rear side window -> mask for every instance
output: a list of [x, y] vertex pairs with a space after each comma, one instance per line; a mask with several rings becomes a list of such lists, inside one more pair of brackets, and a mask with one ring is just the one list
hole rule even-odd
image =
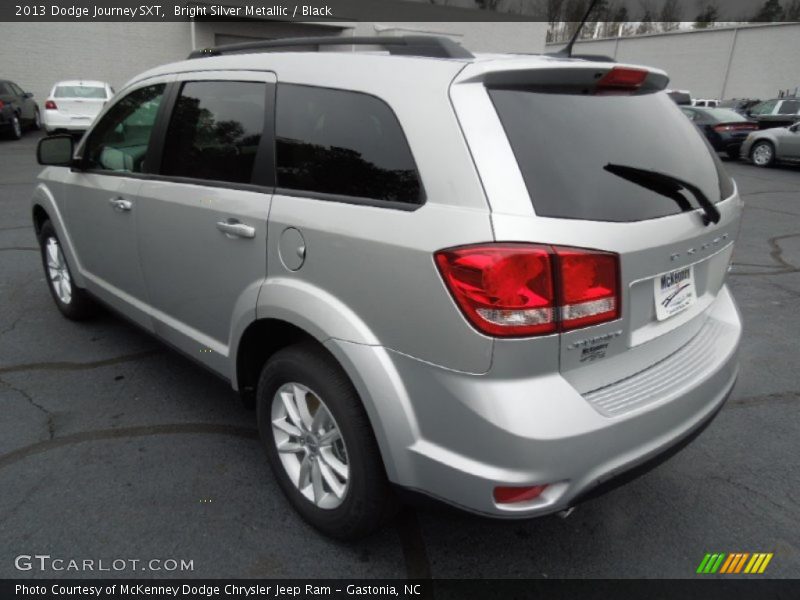
[[267, 84], [256, 82], [214, 81], [197, 81], [183, 84], [172, 115], [165, 140], [161, 173], [165, 175], [238, 183], [250, 183], [264, 125]]
[[300, 85], [278, 84], [277, 101], [276, 147], [277, 187], [288, 190], [412, 204], [419, 204], [422, 200], [422, 189], [408, 144], [396, 116], [384, 101], [366, 94]]
[[[626, 96], [549, 93], [516, 89], [490, 89], [489, 92], [511, 145], [537, 215], [549, 217], [621, 222], [636, 221], [661, 217], [681, 212], [686, 204], [621, 178], [604, 168], [610, 164], [656, 171], [685, 181], [699, 188], [713, 202], [720, 201], [723, 191], [732, 190], [731, 182], [700, 132], [664, 92]], [[685, 193], [691, 207], [698, 207], [691, 194]]]
[[792, 100], [786, 100], [782, 102], [777, 114], [797, 114], [800, 110], [800, 101]]

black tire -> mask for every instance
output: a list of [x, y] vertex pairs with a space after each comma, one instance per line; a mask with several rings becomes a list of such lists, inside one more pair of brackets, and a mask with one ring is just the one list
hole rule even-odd
[[66, 258], [62, 251], [61, 257], [70, 286], [70, 295], [66, 299], [61, 296], [56, 288], [55, 282], [48, 265], [48, 244], [54, 239], [60, 251], [60, 242], [54, 228], [49, 220], [42, 225], [39, 235], [40, 252], [47, 284], [57, 307], [66, 318], [77, 321], [85, 320], [95, 315], [97, 311], [97, 305], [86, 291], [75, 285], [71, 270], [66, 262]]
[[23, 134], [22, 129], [22, 122], [17, 114], [12, 115], [10, 123], [8, 127], [8, 137], [14, 140], [18, 140], [21, 139]]
[[[344, 371], [327, 351], [315, 343], [303, 342], [280, 350], [268, 360], [262, 371], [257, 388], [256, 397], [258, 428], [273, 472], [281, 488], [293, 506], [304, 520], [328, 536], [343, 540], [359, 539], [375, 531], [396, 512], [397, 502], [386, 476], [380, 453], [367, 415], [354, 387]], [[304, 385], [320, 398], [334, 419], [346, 447], [346, 456], [349, 473], [346, 491], [340, 504], [333, 508], [321, 508], [301, 493], [284, 467], [277, 450], [272, 423], [272, 401], [281, 386], [293, 382]]]
[[[762, 140], [754, 143], [750, 151], [750, 158], [753, 164], [759, 167], [770, 167], [774, 165], [775, 161], [775, 149], [772, 143], [766, 140]], [[760, 158], [757, 153], [762, 151], [769, 156], [766, 160]]]
[[41, 114], [38, 106], [35, 110], [34, 118], [31, 123], [31, 130], [37, 131], [42, 128], [41, 121]]

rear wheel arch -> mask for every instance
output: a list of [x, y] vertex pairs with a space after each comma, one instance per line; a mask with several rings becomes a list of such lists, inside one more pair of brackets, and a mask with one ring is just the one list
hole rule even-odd
[[305, 341], [315, 343], [324, 348], [323, 344], [313, 336], [303, 329], [289, 322], [277, 319], [266, 318], [253, 321], [242, 334], [237, 345], [235, 368], [236, 386], [246, 404], [252, 405], [256, 388], [261, 371], [267, 360], [278, 351], [296, 343]]

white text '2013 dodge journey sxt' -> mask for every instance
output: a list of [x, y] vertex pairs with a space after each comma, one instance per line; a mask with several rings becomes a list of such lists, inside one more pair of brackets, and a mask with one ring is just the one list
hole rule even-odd
[[[355, 537], [373, 530], [393, 512], [397, 489], [419, 492], [474, 512], [497, 517], [529, 517], [559, 512], [660, 461], [695, 436], [719, 411], [736, 380], [741, 321], [725, 281], [743, 206], [733, 183], [699, 133], [664, 92], [668, 76], [657, 70], [597, 60], [551, 56], [473, 55], [451, 41], [435, 38], [395, 37], [271, 41], [197, 51], [188, 60], [147, 71], [125, 85], [77, 146], [66, 136], [43, 139], [37, 153], [44, 168], [33, 198], [33, 217], [52, 294], [64, 316], [85, 318], [98, 300], [217, 372], [256, 405], [259, 430], [276, 479], [300, 515], [321, 530], [335, 537]], [[308, 45], [350, 44], [348, 51], [310, 52]]]

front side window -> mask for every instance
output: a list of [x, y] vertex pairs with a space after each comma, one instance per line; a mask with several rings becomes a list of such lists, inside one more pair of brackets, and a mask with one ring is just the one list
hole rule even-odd
[[23, 96], [24, 94], [23, 90], [13, 83], [10, 83], [10, 86], [13, 93], [18, 96]]
[[264, 126], [267, 88], [266, 83], [226, 81], [198, 81], [183, 84], [167, 131], [161, 173], [165, 175], [239, 183], [250, 183]]
[[422, 202], [422, 188], [408, 144], [396, 116], [384, 101], [368, 94], [298, 85], [279, 84], [277, 102], [276, 144], [277, 186], [283, 189], [367, 199], [417, 204]]
[[91, 132], [86, 144], [84, 159], [87, 169], [117, 172], [140, 173], [144, 171], [146, 156], [151, 135], [165, 88], [165, 84], [158, 84], [137, 89], [126, 96], [112, 107]]
[[766, 101], [756, 105], [752, 110], [752, 114], [761, 115], [767, 114], [771, 114], [777, 103], [777, 101], [774, 100], [770, 101]]

